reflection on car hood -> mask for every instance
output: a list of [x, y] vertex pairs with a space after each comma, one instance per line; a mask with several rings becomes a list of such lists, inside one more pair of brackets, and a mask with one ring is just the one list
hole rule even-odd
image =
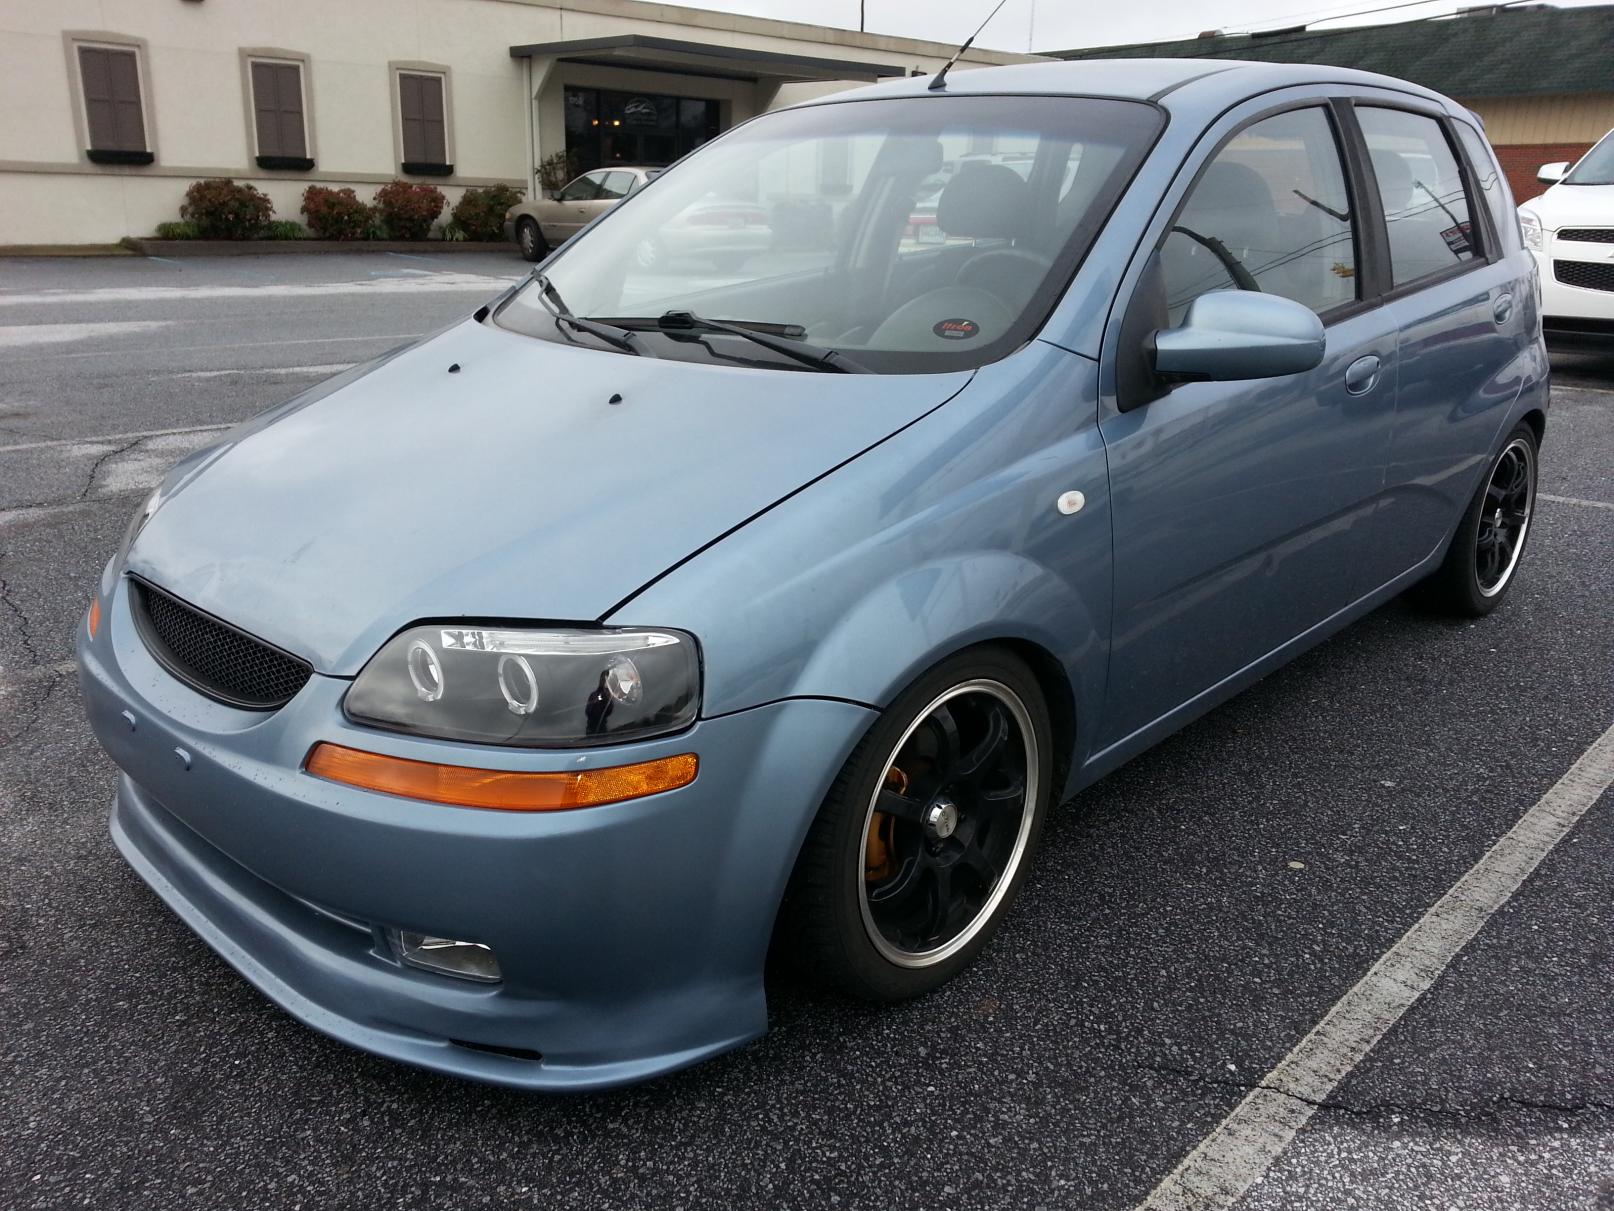
[[312, 661], [320, 672], [351, 676], [396, 629], [413, 620], [466, 617], [562, 621], [596, 619], [678, 561], [952, 397], [970, 375], [840, 375], [687, 363], [563, 346], [467, 321], [265, 425], [245, 427], [161, 506], [134, 545], [130, 568], [202, 608]]
[[1544, 194], [1523, 203], [1537, 215], [1548, 230], [1556, 230], [1565, 227], [1614, 227], [1614, 185], [1555, 185]]

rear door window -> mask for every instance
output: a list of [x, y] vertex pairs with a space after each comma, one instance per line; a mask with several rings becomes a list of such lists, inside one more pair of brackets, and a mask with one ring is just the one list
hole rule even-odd
[[1475, 261], [1480, 255], [1479, 240], [1473, 226], [1470, 204], [1456, 157], [1439, 122], [1429, 115], [1362, 105], [1356, 109], [1385, 214], [1394, 286], [1400, 288]]

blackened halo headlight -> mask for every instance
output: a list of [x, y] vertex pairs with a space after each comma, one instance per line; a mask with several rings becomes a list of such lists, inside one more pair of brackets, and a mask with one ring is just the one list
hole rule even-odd
[[392, 638], [362, 670], [344, 699], [345, 712], [354, 722], [436, 738], [537, 748], [574, 747], [637, 740], [682, 730], [696, 719], [700, 698], [700, 662], [694, 637], [680, 631], [647, 629], [523, 629], [470, 625], [429, 624], [410, 627]]

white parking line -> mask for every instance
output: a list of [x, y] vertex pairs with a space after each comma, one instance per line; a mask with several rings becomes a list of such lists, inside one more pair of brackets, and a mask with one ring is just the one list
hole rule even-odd
[[77, 446], [113, 446], [124, 443], [148, 438], [182, 434], [221, 432], [232, 427], [235, 422], [224, 424], [171, 428], [106, 435], [40, 440], [0, 446], [0, 454], [41, 449]]
[[491, 275], [462, 272], [438, 272], [420, 276], [314, 283], [217, 284], [181, 286], [160, 285], [49, 290], [22, 292], [0, 292], [0, 306], [71, 304], [181, 302], [197, 300], [297, 298], [354, 295], [408, 294], [450, 292], [480, 292], [492, 297], [519, 279], [521, 275]]
[[0, 326], [0, 348], [16, 348], [33, 345], [66, 343], [85, 340], [146, 333], [174, 322], [166, 320], [118, 321], [75, 323], [43, 323]]
[[[182, 352], [209, 352], [218, 350], [254, 348], [270, 348], [301, 345], [361, 342], [403, 341], [419, 339], [421, 333], [379, 335], [325, 337], [185, 346], [165, 346], [150, 351], [163, 357]], [[133, 357], [139, 352], [126, 349], [58, 354], [29, 355], [7, 358], [8, 362], [78, 359], [100, 357]]]
[[169, 372], [153, 376], [163, 378], [209, 378], [244, 375], [331, 375], [350, 368], [353, 363], [334, 363], [277, 367], [266, 367]]
[[1538, 499], [1547, 501], [1597, 509], [1614, 510], [1614, 503], [1580, 498], [1538, 493]]
[[1431, 987], [1452, 960], [1614, 782], [1614, 729], [1613, 725], [1588, 748], [1572, 767], [1374, 966], [1194, 1150], [1139, 1205], [1139, 1211], [1221, 1211], [1235, 1204], [1269, 1169], [1322, 1103], [1423, 993]]

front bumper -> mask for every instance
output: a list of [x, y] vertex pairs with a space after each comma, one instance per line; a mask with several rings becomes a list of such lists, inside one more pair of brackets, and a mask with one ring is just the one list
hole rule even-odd
[[1599, 243], [1580, 243], [1560, 240], [1554, 232], [1546, 232], [1547, 252], [1531, 251], [1539, 271], [1542, 291], [1542, 312], [1546, 326], [1554, 328], [1556, 321], [1590, 321], [1597, 325], [1614, 325], [1614, 290], [1580, 288], [1559, 281], [1553, 264], [1555, 260], [1599, 265], [1608, 263], [1610, 274], [1614, 274], [1614, 245]]
[[[520, 752], [421, 740], [355, 727], [340, 712], [346, 681], [316, 675], [288, 707], [265, 717], [218, 705], [173, 680], [152, 660], [136, 635], [126, 585], [118, 583], [93, 642], [80, 629], [80, 674], [89, 721], [122, 773], [112, 811], [111, 833], [126, 859], [181, 918], [270, 999], [313, 1028], [365, 1050], [452, 1074], [534, 1089], [592, 1089], [635, 1081], [686, 1065], [754, 1038], [767, 1027], [762, 972], [776, 909], [801, 838], [837, 769], [873, 717], [867, 709], [838, 701], [792, 700], [701, 722], [682, 735], [586, 753]], [[339, 786], [300, 772], [308, 748], [320, 738], [415, 759], [529, 769], [573, 769], [696, 751], [701, 775], [688, 787], [628, 803], [569, 812], [511, 813], [436, 806]], [[494, 986], [404, 968], [385, 944], [385, 926], [474, 940], [493, 947], [505, 977]]]

